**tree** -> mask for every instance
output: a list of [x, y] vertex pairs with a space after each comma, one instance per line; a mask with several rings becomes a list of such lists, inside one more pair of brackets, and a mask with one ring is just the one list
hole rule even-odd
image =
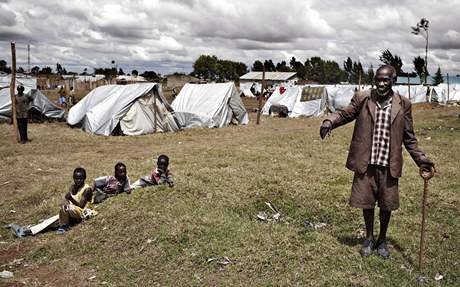
[[365, 82], [367, 84], [371, 84], [369, 85], [373, 84], [374, 78], [375, 76], [374, 71], [372, 63], [371, 65], [367, 72]]
[[351, 58], [349, 56], [345, 62], [344, 60], [344, 69], [347, 74], [348, 77], [347, 78], [348, 82], [351, 82], [351, 78], [353, 66], [353, 62]]
[[132, 70], [131, 74], [132, 76], [136, 76], [136, 78], [139, 74], [139, 72], [138, 71], [134, 69], [135, 70]]
[[402, 66], [403, 65], [402, 61], [400, 57], [396, 55], [394, 55], [387, 49], [383, 51], [379, 58], [381, 62], [382, 62], [385, 64], [390, 65], [394, 67], [396, 71], [396, 74], [399, 75], [401, 74]]
[[21, 67], [19, 67], [17, 71], [19, 73], [23, 73], [26, 71]]
[[299, 60], [298, 62], [294, 56], [291, 59], [290, 63], [290, 67], [294, 70], [296, 71], [300, 69], [303, 65]]
[[39, 71], [39, 74], [48, 75], [52, 74], [52, 68], [48, 66], [47, 66], [43, 68]]
[[[140, 75], [143, 77], [149, 80], [154, 81], [158, 80], [159, 78], [158, 74], [156, 72], [152, 71], [145, 71]], [[133, 72], [135, 71], [133, 71], [132, 74], [134, 74]]]
[[415, 57], [413, 61], [414, 69], [421, 80], [425, 74], [426, 70], [425, 69], [425, 61], [422, 57], [418, 56], [416, 57]]
[[258, 71], [262, 72], [263, 70], [263, 63], [261, 61], [257, 60], [253, 63], [253, 65], [251, 69], [253, 71]]
[[[276, 71], [281, 72], [288, 72], [292, 71], [291, 68], [288, 67], [286, 61], [282, 61], [276, 64]], [[302, 65], [301, 62], [300, 64]]]
[[37, 75], [39, 72], [40, 68], [37, 66], [35, 66], [31, 68], [31, 73]]
[[56, 65], [56, 70], [57, 74], [61, 75], [63, 74], [63, 70], [62, 66], [58, 63]]
[[417, 35], [421, 35], [425, 38], [426, 42], [425, 57], [425, 69], [426, 73], [424, 74], [425, 78], [425, 84], [427, 83], [427, 79], [428, 71], [427, 67], [428, 61], [427, 57], [428, 49], [428, 43], [429, 35], [428, 31], [429, 27], [429, 22], [426, 18], [422, 18], [416, 25], [415, 27], [411, 27], [412, 29], [412, 34]]
[[444, 81], [441, 71], [440, 67], [438, 65], [438, 69], [433, 78], [432, 83], [434, 85], [438, 85], [444, 82]]
[[4, 60], [0, 60], [0, 71], [3, 72], [7, 73], [11, 73], [11, 68], [7, 66], [7, 62]]
[[125, 75], [125, 74], [122, 68], [119, 68], [118, 75]]
[[87, 75], [87, 68], [84, 68], [83, 72], [79, 75]]
[[215, 80], [217, 76], [217, 66], [218, 58], [215, 56], [206, 55], [202, 55], [194, 62], [193, 66], [193, 70], [192, 75], [202, 79], [206, 79]]
[[276, 71], [276, 67], [271, 59], [270, 60], [266, 60], [264, 61], [265, 71], [268, 72], [272, 72]]
[[246, 65], [241, 62], [237, 62], [226, 60], [218, 59], [216, 56], [202, 55], [194, 62], [193, 67], [194, 69], [191, 75], [204, 79], [224, 81], [230, 80], [237, 81], [241, 75], [245, 74], [248, 70]]

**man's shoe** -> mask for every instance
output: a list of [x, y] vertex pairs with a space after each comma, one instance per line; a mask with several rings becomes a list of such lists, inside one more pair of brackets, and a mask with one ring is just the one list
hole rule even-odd
[[390, 257], [390, 253], [386, 243], [385, 241], [381, 242], [380, 242], [377, 247], [377, 252], [382, 258], [387, 259]]
[[365, 241], [364, 241], [360, 251], [360, 254], [362, 257], [366, 257], [372, 254], [372, 252], [374, 244], [372, 239], [365, 239]]

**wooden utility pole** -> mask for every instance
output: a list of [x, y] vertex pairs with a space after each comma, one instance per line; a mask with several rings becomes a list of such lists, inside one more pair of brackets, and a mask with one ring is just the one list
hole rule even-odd
[[262, 103], [264, 95], [265, 83], [265, 64], [263, 67], [262, 78], [262, 82], [261, 93], [259, 96], [258, 107], [258, 111], [256, 124], [259, 125], [260, 123], [260, 119], [262, 107]]
[[154, 131], [156, 134], [157, 130], [157, 109], [156, 98], [156, 94], [152, 89], [152, 92], [154, 96]]
[[11, 118], [12, 116], [14, 134], [14, 138], [16, 142], [19, 142], [19, 135], [17, 126], [16, 109], [16, 102], [15, 98], [16, 90], [16, 55], [15, 42], [11, 42], [12, 63], [11, 67], [12, 71], [11, 73], [10, 92], [12, 107], [12, 111]]
[[408, 93], [409, 101], [411, 99], [410, 88], [410, 79], [409, 74], [407, 74], [407, 78], [408, 88]]
[[447, 72], [447, 103], [449, 102], [450, 92], [450, 86], [449, 75]]
[[361, 87], [361, 71], [359, 71], [359, 76], [358, 87], [358, 91], [360, 91]]

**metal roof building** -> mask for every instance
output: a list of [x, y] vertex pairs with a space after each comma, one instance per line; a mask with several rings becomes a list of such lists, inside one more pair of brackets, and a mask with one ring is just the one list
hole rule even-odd
[[[269, 82], [281, 82], [294, 81], [298, 80], [297, 73], [295, 72], [266, 72], [265, 75], [265, 80]], [[250, 72], [240, 77], [240, 81], [262, 81], [262, 76], [263, 72]]]

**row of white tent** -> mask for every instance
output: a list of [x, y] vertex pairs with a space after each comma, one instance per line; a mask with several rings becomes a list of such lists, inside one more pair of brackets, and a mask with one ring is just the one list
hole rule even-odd
[[[285, 106], [288, 110], [288, 117], [298, 117], [302, 116], [311, 117], [322, 116], [328, 109], [333, 112], [344, 107], [349, 104], [354, 94], [359, 90], [364, 90], [372, 88], [371, 86], [345, 85], [296, 85], [294, 86], [278, 86], [265, 104], [262, 110], [262, 114], [269, 115], [271, 105], [278, 105]], [[450, 85], [448, 94], [447, 89], [447, 85], [441, 84], [431, 88], [422, 85], [406, 86], [402, 85], [394, 86], [393, 90], [410, 99], [413, 104], [431, 101], [436, 101], [444, 104], [448, 102], [460, 102], [460, 85]], [[314, 94], [313, 98], [308, 94]]]
[[231, 123], [240, 124], [247, 124], [249, 120], [247, 112], [240, 98], [234, 82], [217, 84], [186, 84], [170, 106], [164, 97], [159, 83], [142, 83], [126, 85], [107, 85], [96, 88], [70, 109], [67, 120], [68, 124], [72, 126], [81, 126], [84, 131], [95, 134], [107, 136], [120, 129], [125, 135], [138, 135], [156, 132], [173, 132], [181, 129], [198, 127], [207, 128], [218, 128], [226, 126]]
[[[65, 111], [51, 102], [48, 98], [37, 89], [37, 83], [36, 78], [31, 77], [19, 74], [16, 78], [15, 84], [16, 88], [20, 85], [24, 87], [24, 94], [32, 95], [33, 99], [29, 107], [29, 115], [40, 120], [49, 119], [55, 119], [59, 120], [64, 118]], [[0, 121], [9, 121], [11, 118], [12, 105], [10, 93], [11, 75], [2, 73], [0, 76]]]

